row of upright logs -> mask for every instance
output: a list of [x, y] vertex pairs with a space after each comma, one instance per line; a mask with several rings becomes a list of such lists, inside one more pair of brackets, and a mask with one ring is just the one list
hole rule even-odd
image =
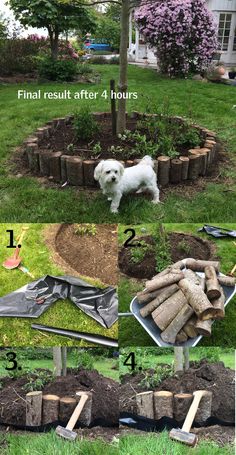
[[[236, 279], [233, 277], [219, 275], [220, 265], [219, 261], [204, 261], [189, 258], [176, 263], [164, 270], [147, 282], [143, 291], [137, 293], [137, 300], [142, 306], [140, 309], [140, 315], [144, 318], [151, 316], [161, 333], [161, 337], [164, 342], [168, 344], [179, 344], [184, 343], [190, 338], [194, 338], [199, 335], [210, 336], [213, 320], [218, 319], [223, 319], [225, 315], [225, 297], [223, 286], [235, 287]], [[194, 272], [204, 272], [202, 278]]]
[[[183, 422], [187, 414], [193, 399], [193, 395], [190, 393], [177, 393], [175, 394], [169, 391], [149, 391], [136, 394], [137, 415], [143, 416], [151, 419], [158, 420], [164, 417], [174, 418], [178, 422]], [[199, 424], [203, 424], [211, 415], [212, 399], [212, 392], [208, 390], [202, 398], [194, 421]]]
[[[26, 395], [26, 426], [35, 426], [36, 427], [59, 421], [63, 422], [67, 422], [70, 418], [74, 410], [78, 403], [78, 399], [71, 397], [66, 396], [61, 398], [59, 396], [51, 394], [43, 395], [42, 391], [36, 391], [30, 392]], [[85, 425], [89, 425], [91, 423], [91, 419], [92, 393], [86, 392], [89, 397], [82, 412], [80, 416], [79, 421]]]

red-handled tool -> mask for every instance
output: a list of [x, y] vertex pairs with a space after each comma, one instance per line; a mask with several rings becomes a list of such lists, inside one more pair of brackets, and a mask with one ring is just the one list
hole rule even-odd
[[24, 227], [23, 226], [22, 231], [17, 241], [17, 245], [13, 256], [7, 259], [6, 260], [3, 264], [3, 267], [7, 269], [12, 269], [17, 268], [20, 264], [23, 258], [19, 257], [21, 245], [22, 242], [27, 230], [30, 228], [28, 227]]

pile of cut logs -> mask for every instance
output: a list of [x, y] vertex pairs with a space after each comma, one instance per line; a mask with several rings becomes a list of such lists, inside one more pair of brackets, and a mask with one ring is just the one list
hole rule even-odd
[[[194, 396], [190, 393], [179, 393], [175, 394], [169, 391], [148, 391], [136, 394], [137, 415], [143, 416], [151, 419], [158, 420], [164, 417], [174, 418], [178, 422], [183, 422], [188, 412]], [[200, 402], [197, 413], [195, 417], [195, 423], [202, 424], [211, 416], [212, 400], [212, 391], [206, 391]]]
[[[220, 265], [219, 261], [206, 261], [189, 258], [177, 262], [161, 272], [146, 283], [145, 289], [137, 294], [137, 300], [141, 305], [146, 304], [140, 310], [140, 315], [145, 318], [151, 315], [155, 323], [161, 331], [161, 337], [164, 342], [173, 344], [184, 343], [190, 338], [194, 338], [199, 335], [210, 336], [213, 320], [218, 319], [223, 319], [225, 314], [224, 308], [225, 300], [225, 295], [222, 286], [234, 287], [236, 283], [236, 279], [234, 277], [219, 275]], [[204, 276], [200, 277], [196, 272], [204, 272]]]
[[[26, 426], [30, 426], [35, 427], [59, 421], [67, 422], [70, 418], [78, 403], [78, 397], [74, 398], [66, 396], [61, 398], [59, 396], [50, 394], [44, 395], [42, 391], [36, 391], [30, 392], [26, 395]], [[92, 418], [92, 392], [86, 392], [89, 398], [86, 403], [80, 416], [79, 422], [86, 426], [90, 425]]]

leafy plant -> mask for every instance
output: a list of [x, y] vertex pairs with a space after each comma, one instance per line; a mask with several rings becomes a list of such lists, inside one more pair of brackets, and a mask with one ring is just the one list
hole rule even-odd
[[109, 147], [108, 150], [111, 154], [111, 155], [116, 156], [116, 155], [121, 153], [124, 152], [124, 148], [120, 146], [113, 146], [113, 145]]
[[98, 158], [102, 150], [102, 148], [100, 142], [97, 143], [93, 146], [92, 151], [95, 159], [96, 156]]
[[97, 229], [95, 224], [77, 224], [75, 228], [75, 229], [74, 233], [80, 236], [84, 236], [86, 235], [91, 236], [95, 236], [97, 232]]
[[143, 374], [145, 374], [144, 378], [142, 378], [139, 384], [147, 389], [153, 389], [159, 385], [163, 380], [173, 375], [174, 369], [173, 371], [173, 366], [169, 365], [157, 365], [159, 366], [155, 366], [155, 371], [147, 371]]
[[85, 369], [90, 370], [94, 369], [94, 360], [91, 354], [87, 351], [81, 351], [81, 349], [78, 353], [77, 364], [78, 369]]
[[163, 224], [159, 224], [158, 226], [157, 224], [156, 232], [154, 233], [154, 237], [156, 245], [156, 272], [160, 272], [171, 264], [171, 257], [170, 244], [168, 239], [168, 235], [162, 225]]
[[89, 140], [99, 131], [98, 124], [90, 110], [86, 107], [82, 107], [80, 111], [76, 113], [75, 112], [73, 123], [74, 128], [76, 135], [78, 139], [87, 140]]
[[186, 240], [181, 240], [177, 245], [177, 249], [184, 252], [184, 253], [189, 254], [191, 249], [190, 245], [188, 244]]
[[39, 64], [38, 69], [39, 76], [44, 79], [63, 82], [66, 81], [73, 81], [77, 73], [77, 63], [72, 60], [59, 60], [55, 61], [55, 60], [49, 57], [44, 57], [46, 58], [42, 58]]
[[75, 151], [75, 147], [73, 143], [70, 143], [66, 148], [67, 152], [69, 155], [73, 155]]
[[144, 258], [146, 254], [151, 247], [151, 246], [147, 244], [144, 240], [140, 240], [139, 242], [140, 246], [139, 247], [131, 248], [131, 255], [130, 259], [132, 263], [136, 264], [141, 262]]
[[47, 383], [51, 382], [54, 378], [54, 376], [47, 371], [41, 370], [43, 371], [38, 371], [34, 373], [38, 376], [36, 378], [34, 377], [29, 376], [29, 382], [28, 382], [22, 387], [27, 393], [30, 392], [34, 391], [41, 390], [44, 388]]

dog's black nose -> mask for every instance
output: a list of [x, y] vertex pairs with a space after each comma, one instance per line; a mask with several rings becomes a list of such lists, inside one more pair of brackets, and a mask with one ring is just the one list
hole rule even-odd
[[112, 177], [112, 181], [115, 182], [116, 180], [116, 178], [114, 177]]

